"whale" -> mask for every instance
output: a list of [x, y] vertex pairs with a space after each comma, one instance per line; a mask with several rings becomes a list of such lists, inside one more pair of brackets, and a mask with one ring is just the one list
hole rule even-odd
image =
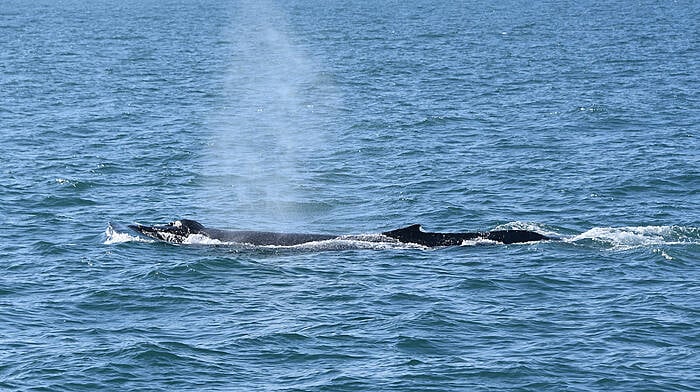
[[[184, 244], [190, 236], [198, 235], [225, 243], [231, 243], [261, 246], [292, 246], [321, 241], [348, 238], [344, 236], [327, 234], [288, 233], [261, 231], [244, 231], [209, 228], [194, 220], [188, 219], [180, 219], [165, 225], [148, 226], [139, 224], [129, 225], [128, 227], [138, 233], [150, 238], [175, 244]], [[415, 244], [427, 247], [439, 247], [458, 246], [463, 244], [467, 241], [485, 240], [496, 243], [509, 244], [552, 240], [552, 238], [536, 232], [527, 230], [499, 230], [479, 232], [462, 232], [452, 233], [430, 232], [424, 231], [420, 224], [413, 224], [402, 228], [380, 233], [389, 242], [397, 242], [409, 244]]]

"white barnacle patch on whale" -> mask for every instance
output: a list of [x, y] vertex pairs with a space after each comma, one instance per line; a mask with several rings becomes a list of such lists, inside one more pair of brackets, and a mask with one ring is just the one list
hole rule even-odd
[[185, 238], [182, 242], [182, 244], [188, 244], [209, 245], [223, 245], [228, 244], [220, 240], [211, 238], [203, 234], [191, 234]]

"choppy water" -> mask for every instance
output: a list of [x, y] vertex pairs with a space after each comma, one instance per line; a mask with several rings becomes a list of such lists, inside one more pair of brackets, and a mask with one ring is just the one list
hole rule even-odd
[[[483, 2], [146, 1], [106, 2], [9, 0], [0, 11], [0, 390], [215, 390], [442, 391], [465, 390], [574, 391], [605, 390], [700, 391], [700, 197], [700, 89], [699, 6], [697, 2]], [[187, 216], [213, 227], [368, 235], [416, 222], [435, 232], [523, 227], [562, 237], [564, 241], [503, 246], [477, 245], [431, 250], [408, 246], [380, 246], [366, 242], [332, 242], [289, 248], [169, 244], [141, 241], [122, 228], [132, 222], [160, 224]]]

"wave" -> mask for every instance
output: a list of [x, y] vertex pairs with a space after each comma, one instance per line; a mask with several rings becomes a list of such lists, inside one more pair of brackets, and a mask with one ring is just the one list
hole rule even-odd
[[152, 239], [148, 239], [132, 232], [117, 225], [112, 223], [108, 223], [107, 227], [104, 233], [105, 239], [104, 244], [109, 245], [130, 242], [142, 242], [151, 243], [156, 241]]
[[562, 234], [542, 224], [531, 222], [514, 221], [504, 224], [499, 225], [493, 228], [493, 230], [523, 230], [532, 231], [549, 237], [556, 238], [561, 238]]
[[578, 243], [590, 241], [609, 247], [616, 250], [624, 250], [643, 247], [666, 245], [679, 245], [700, 244], [700, 228], [696, 227], [672, 226], [630, 226], [626, 227], [596, 227], [582, 233], [563, 240], [572, 243]]
[[604, 247], [617, 250], [664, 245], [679, 245], [700, 244], [700, 227], [670, 225], [662, 226], [634, 226], [612, 227], [595, 227], [579, 234], [564, 234], [563, 230], [550, 227], [539, 223], [515, 221], [494, 227], [498, 230], [516, 229], [533, 231], [553, 238], [557, 238], [565, 243], [580, 244], [591, 243], [598, 244]]

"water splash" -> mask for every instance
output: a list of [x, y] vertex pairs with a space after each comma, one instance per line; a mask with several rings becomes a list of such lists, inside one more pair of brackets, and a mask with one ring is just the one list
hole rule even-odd
[[651, 247], [665, 245], [677, 245], [700, 244], [700, 228], [676, 226], [634, 226], [632, 227], [597, 227], [580, 234], [567, 239], [566, 242], [579, 242], [589, 240], [608, 246], [616, 250], [624, 250], [645, 247]]
[[130, 232], [120, 229], [110, 222], [104, 232], [105, 238], [104, 244], [110, 245], [128, 242], [142, 242], [151, 243], [156, 241], [154, 240], [145, 238]]
[[558, 238], [561, 237], [561, 234], [557, 232], [543, 224], [532, 222], [515, 221], [496, 226], [491, 230], [524, 230], [536, 232], [543, 235], [554, 238]]

